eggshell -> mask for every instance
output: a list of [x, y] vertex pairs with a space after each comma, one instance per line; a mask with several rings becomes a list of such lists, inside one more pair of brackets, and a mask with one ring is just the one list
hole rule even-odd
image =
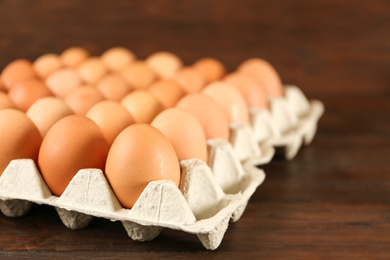
[[238, 67], [238, 71], [242, 73], [250, 76], [257, 80], [261, 85], [265, 87], [266, 92], [268, 96], [283, 96], [284, 94], [282, 82], [277, 72], [273, 66], [268, 62], [262, 59], [258, 58], [253, 58], [245, 61]]
[[224, 81], [232, 85], [238, 89], [244, 97], [248, 106], [250, 107], [263, 108], [268, 108], [269, 106], [268, 97], [264, 87], [261, 86], [260, 83], [249, 76], [241, 73], [232, 73], [225, 77]]
[[47, 86], [41, 81], [37, 79], [25, 79], [27, 80], [20, 81], [13, 86], [8, 93], [8, 95], [11, 99], [21, 111], [26, 112], [33, 103], [37, 100], [41, 98], [49, 96], [53, 96], [53, 94]]
[[178, 101], [185, 95], [185, 91], [184, 90], [180, 85], [179, 83], [172, 79], [161, 79], [152, 84], [148, 90], [151, 93], [159, 100], [166, 110], [166, 108], [169, 108], [175, 106]]
[[220, 139], [229, 140], [229, 118], [224, 110], [215, 100], [208, 96], [202, 93], [195, 93], [186, 96], [180, 100], [176, 106], [177, 107], [187, 111], [198, 119], [202, 126], [205, 132], [206, 139]]
[[121, 103], [130, 113], [133, 116], [137, 123], [150, 123], [154, 118], [158, 114], [163, 110], [163, 106], [155, 96], [149, 92], [145, 90], [137, 90], [132, 92], [127, 95], [122, 99]]
[[172, 180], [178, 187], [180, 180], [180, 169], [178, 159], [172, 146], [168, 139], [159, 131], [150, 125], [144, 124], [135, 124], [128, 127], [119, 134], [112, 145], [108, 153], [105, 171], [106, 176], [109, 183], [120, 203], [127, 208], [132, 208], [142, 192], [149, 182], [159, 180]]
[[0, 80], [3, 86], [6, 90], [9, 90], [13, 85], [19, 81], [30, 78], [34, 78], [38, 77], [30, 61], [23, 59], [18, 59], [8, 64], [3, 70], [0, 76]]
[[242, 123], [246, 124], [249, 123], [249, 112], [248, 107], [244, 98], [240, 91], [233, 86], [227, 83], [221, 81], [217, 81], [208, 85], [203, 91], [203, 93], [209, 96], [215, 100], [223, 108], [229, 119], [229, 122], [234, 123]]
[[15, 104], [9, 97], [6, 93], [0, 92], [0, 110], [10, 108], [16, 108], [16, 106]]
[[119, 133], [123, 130], [128, 126], [135, 123], [135, 120], [125, 107], [118, 103], [113, 101], [101, 101], [93, 106], [87, 113], [86, 116], [94, 121], [102, 130], [107, 142], [111, 145]]
[[179, 57], [178, 58], [175, 54], [168, 52], [157, 52], [147, 57], [146, 62], [149, 66], [155, 70], [159, 77], [164, 78], [170, 78], [174, 76], [179, 69], [184, 65], [181, 64], [183, 64]]
[[92, 85], [99, 81], [108, 71], [107, 68], [104, 63], [100, 58], [94, 57], [90, 57], [82, 62], [77, 68], [77, 71], [79, 75], [84, 82], [88, 84], [92, 84]]
[[182, 86], [186, 93], [192, 93], [199, 92], [205, 85], [205, 79], [203, 75], [197, 70], [191, 67], [187, 67], [180, 69], [176, 74], [174, 78], [181, 86]]
[[38, 158], [38, 164], [43, 178], [51, 191], [55, 195], [60, 196], [76, 173], [81, 169], [88, 168], [93, 168], [104, 169], [109, 146], [103, 135], [102, 130], [90, 119], [84, 116], [75, 115], [71, 115], [61, 119], [50, 128], [42, 142]]
[[71, 109], [62, 99], [55, 97], [46, 97], [38, 100], [32, 104], [26, 113], [27, 116], [34, 122], [38, 129], [42, 137], [44, 137], [49, 129], [58, 121], [63, 118], [74, 113]]
[[0, 157], [0, 176], [11, 160], [26, 158], [32, 159], [37, 162], [39, 148], [41, 144], [42, 140], [41, 136], [37, 128], [31, 120], [22, 112], [15, 109], [4, 109], [0, 111]]
[[57, 96], [63, 98], [68, 94], [74, 89], [82, 84], [82, 81], [79, 75], [72, 69], [62, 69], [55, 72], [48, 77], [45, 82], [46, 84], [53, 93]]
[[226, 73], [226, 69], [224, 65], [219, 61], [213, 58], [202, 58], [193, 64], [193, 67], [201, 73], [204, 77], [207, 84], [218, 80], [222, 79], [223, 77]]
[[196, 158], [206, 162], [207, 158], [207, 147], [205, 133], [198, 119], [186, 111], [179, 108], [172, 108], [162, 111], [150, 124], [160, 130], [169, 140], [172, 144], [179, 160], [183, 160], [187, 159]]
[[151, 85], [156, 78], [156, 74], [153, 69], [148, 66], [145, 62], [137, 61], [128, 65], [120, 71], [120, 74], [132, 88], [137, 89], [145, 89]]
[[61, 61], [64, 66], [70, 68], [74, 69], [85, 60], [87, 59], [89, 55], [88, 51], [83, 48], [79, 47], [70, 47], [61, 53], [60, 58]]
[[116, 74], [108, 74], [104, 76], [97, 82], [96, 87], [99, 91], [104, 97], [106, 99], [115, 101], [119, 101], [125, 96], [132, 90], [132, 87], [120, 76]]
[[121, 47], [113, 47], [104, 52], [101, 56], [101, 58], [104, 63], [109, 70], [114, 71], [118, 71], [122, 69], [127, 65], [131, 63], [135, 60], [135, 56], [132, 52], [125, 48]]
[[104, 98], [102, 94], [95, 88], [90, 86], [80, 86], [82, 87], [78, 87], [73, 90], [66, 96], [64, 100], [74, 112], [76, 114], [81, 115], [85, 115], [92, 106], [101, 101], [105, 99]]
[[58, 55], [52, 53], [48, 53], [41, 56], [34, 61], [33, 65], [34, 69], [37, 73], [41, 79], [46, 79], [49, 75], [58, 70], [62, 68], [62, 63]]

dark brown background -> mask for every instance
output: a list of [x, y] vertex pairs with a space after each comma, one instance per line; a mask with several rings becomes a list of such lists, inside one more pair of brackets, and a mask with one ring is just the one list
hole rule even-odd
[[264, 168], [267, 174], [266, 182], [258, 188], [239, 222], [231, 224], [220, 247], [215, 252], [205, 251], [195, 236], [178, 231], [164, 230], [156, 240], [146, 243], [134, 242], [128, 238], [121, 224], [97, 219], [85, 230], [73, 231], [64, 228], [52, 207], [37, 206], [25, 217], [10, 219], [0, 215], [0, 257], [50, 258], [69, 255], [80, 258], [182, 258], [262, 258], [266, 259], [297, 258], [388, 259], [390, 255], [390, 9], [390, 1], [341, 1], [337, 0], [251, 1], [225, 0], [175, 1], [171, 0], [153, 1], [0, 1], [0, 69], [16, 58], [35, 59], [42, 54], [50, 52], [58, 53], [71, 46], [83, 46], [96, 56], [112, 46], [126, 46], [142, 59], [154, 52], [162, 50], [172, 51], [181, 57], [187, 65], [202, 57], [209, 56], [221, 59], [231, 71], [243, 60], [255, 56], [265, 58], [275, 66], [284, 82], [298, 85], [309, 98], [317, 98], [325, 102], [326, 112], [319, 124], [319, 131], [313, 143], [303, 149], [293, 161], [276, 160]]

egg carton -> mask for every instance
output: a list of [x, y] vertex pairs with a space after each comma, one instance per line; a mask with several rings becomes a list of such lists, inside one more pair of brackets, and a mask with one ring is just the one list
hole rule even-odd
[[[34, 203], [54, 206], [60, 218], [65, 226], [72, 229], [77, 229], [86, 227], [94, 217], [104, 218], [113, 221], [121, 221], [128, 234], [133, 240], [142, 241], [148, 241], [154, 239], [164, 227], [197, 235], [206, 249], [215, 250], [220, 244], [230, 221], [235, 222], [241, 217], [250, 198], [257, 188], [265, 179], [265, 172], [255, 166], [253, 156], [242, 163], [238, 158], [233, 147], [229, 142], [221, 140], [208, 140], [209, 163], [194, 159], [180, 161], [181, 181], [178, 188], [173, 182], [165, 180], [149, 182], [132, 209], [124, 209], [117, 199], [101, 170], [97, 169], [82, 169], [76, 174], [60, 197], [52, 195], [34, 162], [29, 159], [12, 160], [0, 177], [0, 209], [4, 215], [11, 217], [21, 216], [27, 213]], [[240, 127], [237, 136], [243, 135]]]

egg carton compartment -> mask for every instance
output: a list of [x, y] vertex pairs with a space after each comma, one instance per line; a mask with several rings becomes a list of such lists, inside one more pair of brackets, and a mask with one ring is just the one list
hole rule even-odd
[[270, 110], [266, 109], [250, 108], [251, 122], [255, 138], [261, 146], [271, 146], [275, 148], [275, 152], [288, 160], [292, 160], [296, 155], [303, 144], [308, 145], [313, 139], [317, 129], [317, 125], [318, 121], [324, 112], [324, 106], [322, 102], [318, 100], [308, 100], [301, 90], [298, 87], [290, 85], [284, 85], [285, 96], [281, 97], [274, 97], [270, 98]]
[[241, 163], [230, 143], [222, 140], [209, 140], [208, 144], [211, 155], [210, 166], [204, 162], [196, 159], [184, 160], [180, 162], [182, 175], [179, 189], [172, 181], [154, 181], [149, 183], [132, 209], [126, 209], [122, 207], [109, 185], [102, 171], [98, 169], [82, 169], [74, 177], [60, 197], [54, 196], [50, 191], [32, 159], [20, 159], [11, 161], [8, 166], [0, 177], [0, 209], [4, 215], [11, 217], [21, 216], [27, 213], [34, 203], [54, 206], [64, 225], [72, 229], [85, 228], [95, 216], [113, 221], [121, 221], [128, 234], [133, 240], [142, 241], [149, 241], [156, 237], [163, 228], [168, 228], [178, 230], [197, 235], [206, 249], [214, 250], [219, 246], [231, 220], [236, 221], [241, 217], [250, 198], [257, 188], [265, 179], [265, 172], [252, 164], [251, 160]]

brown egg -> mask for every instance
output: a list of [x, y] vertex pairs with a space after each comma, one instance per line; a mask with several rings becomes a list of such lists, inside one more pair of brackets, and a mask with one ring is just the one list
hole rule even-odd
[[175, 80], [182, 86], [186, 93], [195, 93], [201, 91], [201, 90], [205, 85], [205, 79], [203, 75], [197, 70], [191, 67], [186, 67], [179, 70], [174, 77]]
[[175, 54], [168, 52], [158, 52], [151, 55], [146, 59], [146, 63], [157, 73], [159, 77], [164, 78], [169, 78], [173, 77], [176, 73], [182, 66], [182, 62], [179, 57], [178, 58]]
[[155, 127], [165, 135], [172, 144], [179, 160], [182, 160], [196, 158], [206, 162], [207, 158], [207, 147], [205, 134], [201, 124], [196, 117], [185, 111], [179, 108], [170, 108], [162, 112], [152, 121], [151, 125]]
[[32, 159], [37, 164], [38, 153], [42, 138], [37, 128], [31, 120], [22, 112], [15, 109], [4, 109], [0, 111], [0, 155], [0, 175], [1, 175], [12, 159]]
[[106, 74], [108, 70], [104, 63], [100, 58], [94, 57], [90, 57], [82, 62], [77, 68], [78, 73], [81, 78], [85, 83], [94, 85], [96, 83]]
[[34, 122], [38, 129], [42, 137], [44, 137], [49, 129], [58, 121], [63, 118], [69, 115], [73, 115], [73, 112], [69, 106], [61, 99], [56, 97], [46, 97], [38, 100], [32, 104], [26, 113], [27, 116]]
[[51, 191], [54, 195], [59, 196], [63, 193], [71, 180], [80, 169], [89, 168], [96, 168], [104, 170], [105, 163], [109, 147], [103, 135], [102, 130], [90, 119], [84, 116], [75, 115], [71, 115], [61, 119], [51, 127], [44, 138], [39, 152], [38, 163], [43, 178]]
[[260, 83], [249, 76], [238, 72], [227, 75], [224, 80], [224, 81], [230, 84], [238, 89], [244, 97], [248, 106], [250, 107], [265, 108], [269, 107], [268, 97], [264, 87], [261, 86]]
[[121, 47], [114, 47], [110, 49], [109, 49], [102, 54], [101, 58], [104, 63], [109, 70], [114, 71], [118, 71], [122, 69], [126, 66], [131, 63], [135, 60], [135, 56], [132, 52], [125, 48]]
[[220, 81], [212, 83], [206, 87], [203, 91], [203, 93], [209, 96], [215, 100], [224, 110], [228, 116], [230, 123], [242, 123], [246, 124], [249, 123], [249, 112], [248, 107], [244, 98], [240, 91], [233, 86], [227, 83]]
[[61, 98], [63, 98], [67, 95], [74, 89], [82, 84], [81, 78], [80, 77], [74, 70], [70, 69], [62, 69], [55, 72], [49, 76], [45, 82], [46, 84], [49, 88], [54, 94], [55, 95]]
[[151, 85], [156, 78], [156, 74], [153, 69], [148, 66], [145, 62], [137, 61], [128, 65], [120, 71], [120, 74], [132, 88], [137, 89], [145, 89]]
[[60, 58], [61, 61], [64, 66], [70, 68], [74, 69], [85, 60], [89, 57], [89, 55], [88, 51], [83, 48], [79, 47], [70, 47], [63, 52], [61, 53]]
[[178, 187], [180, 180], [180, 168], [176, 154], [169, 140], [159, 131], [150, 125], [144, 124], [133, 124], [120, 133], [112, 145], [108, 154], [105, 172], [108, 181], [120, 203], [126, 208], [132, 208], [143, 191], [149, 182], [159, 180], [172, 180]]
[[32, 78], [36, 78], [38, 76], [37, 75], [30, 61], [23, 59], [18, 59], [8, 64], [3, 70], [0, 76], [0, 80], [3, 86], [6, 90], [9, 90], [13, 85], [19, 81], [26, 79]]
[[171, 79], [161, 79], [152, 84], [148, 90], [151, 93], [157, 98], [164, 107], [165, 109], [168, 108], [175, 106], [178, 101], [185, 95], [185, 91], [183, 89], [175, 80]]
[[41, 56], [34, 61], [33, 64], [34, 69], [38, 75], [41, 79], [45, 79], [54, 72], [62, 68], [62, 63], [58, 55], [52, 53], [48, 53]]
[[109, 145], [113, 143], [118, 134], [127, 127], [135, 123], [135, 120], [125, 107], [118, 103], [113, 101], [101, 101], [93, 106], [87, 113], [86, 116], [91, 119], [101, 128], [106, 139]]
[[16, 108], [16, 106], [15, 104], [9, 97], [6, 93], [0, 92], [0, 110], [10, 108]]
[[115, 101], [119, 101], [125, 96], [132, 90], [132, 87], [120, 76], [116, 74], [106, 74], [108, 75], [104, 76], [97, 82], [96, 87], [99, 91], [104, 97], [106, 99]]
[[133, 116], [137, 123], [150, 123], [154, 118], [158, 114], [163, 110], [163, 106], [155, 96], [149, 92], [145, 90], [137, 90], [132, 92], [127, 95], [122, 99], [121, 103], [130, 113]]
[[284, 96], [283, 86], [280, 78], [277, 72], [273, 66], [265, 60], [257, 58], [253, 58], [245, 61], [237, 68], [239, 72], [250, 76], [259, 82], [263, 86], [264, 86], [268, 96]]
[[92, 106], [93, 106], [104, 99], [103, 95], [95, 88], [90, 86], [80, 86], [82, 87], [78, 87], [73, 90], [66, 96], [64, 100], [71, 109], [73, 110], [75, 114], [81, 115], [85, 115]]
[[197, 70], [204, 76], [206, 83], [206, 84], [222, 79], [223, 77], [226, 73], [226, 69], [224, 65], [219, 61], [213, 58], [203, 58], [194, 63], [193, 67]]
[[193, 93], [195, 94], [190, 94], [181, 99], [176, 106], [177, 107], [187, 111], [198, 119], [202, 126], [205, 132], [206, 139], [220, 139], [229, 140], [229, 118], [224, 110], [215, 100], [208, 96], [202, 93]]

